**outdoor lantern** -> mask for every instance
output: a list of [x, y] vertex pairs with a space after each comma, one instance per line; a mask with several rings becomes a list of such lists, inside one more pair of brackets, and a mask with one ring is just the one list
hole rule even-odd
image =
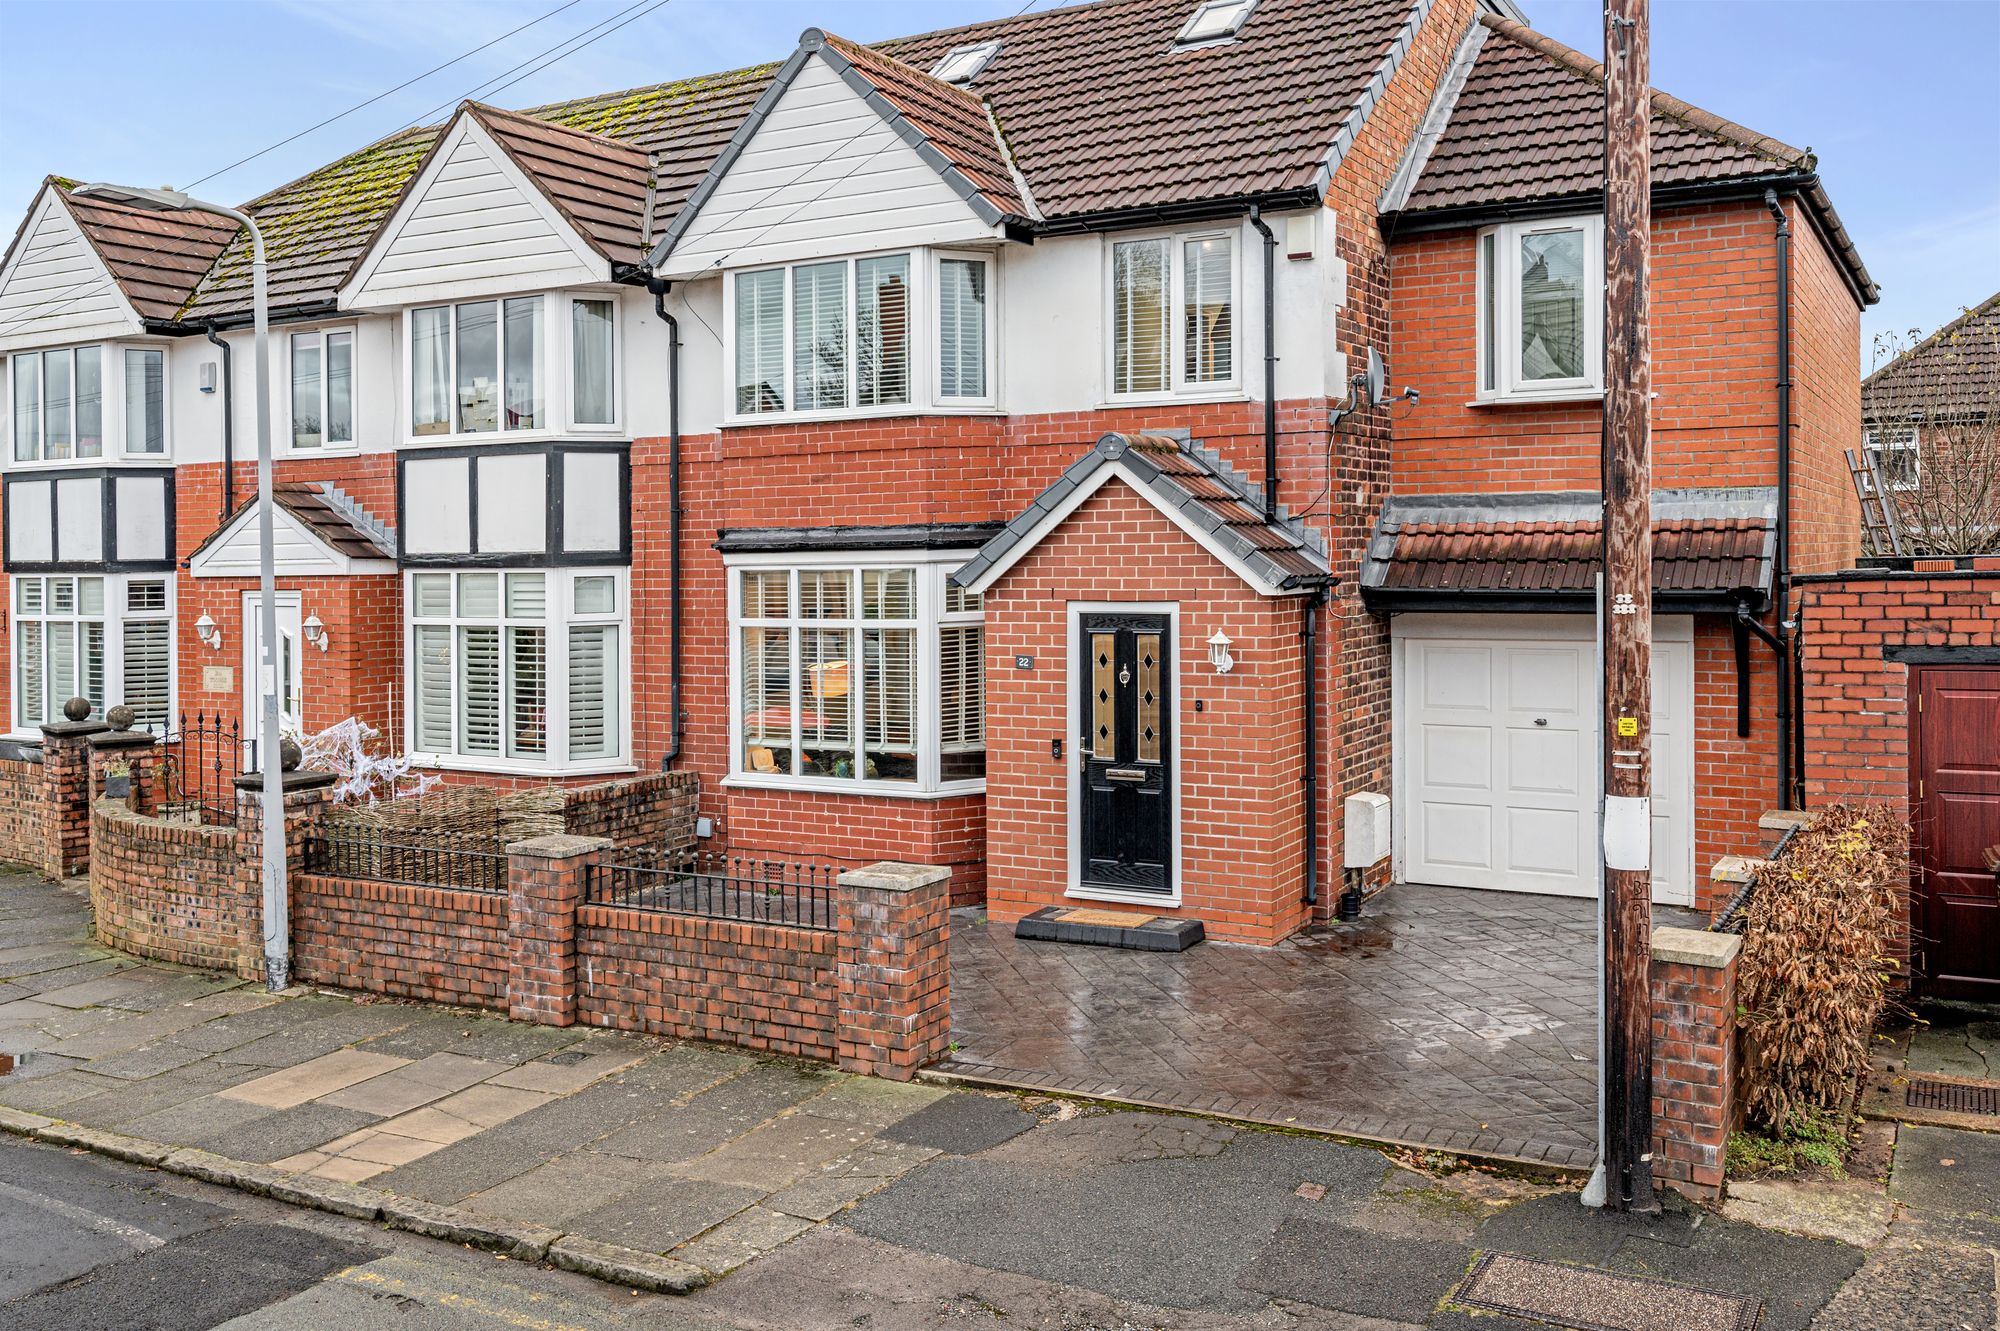
[[315, 613], [307, 617], [303, 623], [302, 630], [306, 641], [316, 647], [323, 653], [329, 649], [329, 635], [323, 622]]
[[1207, 641], [1210, 661], [1218, 673], [1228, 673], [1233, 669], [1235, 662], [1229, 650], [1232, 640], [1219, 628]]
[[203, 613], [196, 621], [194, 626], [198, 639], [211, 650], [218, 650], [222, 643], [222, 632], [207, 613]]

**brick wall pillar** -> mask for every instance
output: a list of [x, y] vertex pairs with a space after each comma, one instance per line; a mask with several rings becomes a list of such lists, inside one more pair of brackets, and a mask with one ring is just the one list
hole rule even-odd
[[111, 730], [93, 737], [90, 742], [90, 788], [93, 798], [109, 795], [109, 782], [117, 769], [124, 768], [128, 778], [129, 792], [124, 801], [127, 808], [145, 817], [157, 814], [157, 775], [159, 758], [158, 739], [147, 732]]
[[1722, 1191], [1727, 1138], [1736, 1121], [1736, 986], [1740, 936], [1676, 928], [1654, 929], [1650, 981], [1652, 1009], [1655, 1180], [1699, 1199], [1717, 1199]]
[[[219, 889], [230, 895], [229, 910], [238, 923], [237, 974], [245, 979], [263, 979], [262, 841], [263, 831], [263, 774], [254, 772], [236, 777], [237, 870], [231, 883]], [[334, 773], [291, 769], [282, 773], [285, 826], [285, 848], [288, 886], [303, 871], [306, 843], [316, 834], [325, 811], [331, 786], [339, 779]]]
[[951, 1039], [948, 959], [950, 870], [943, 867], [883, 862], [839, 875], [837, 988], [838, 992], [837, 1058], [842, 1069], [904, 1081], [911, 1080], [920, 1067], [943, 1056]]
[[567, 1027], [576, 1023], [578, 995], [576, 913], [583, 896], [587, 869], [615, 844], [608, 838], [555, 834], [507, 845], [509, 894], [507, 991], [508, 1013], [511, 1019]]
[[103, 721], [67, 720], [42, 726], [44, 798], [41, 870], [44, 878], [56, 880], [86, 871], [89, 863], [89, 841], [91, 790], [91, 738], [110, 729]]

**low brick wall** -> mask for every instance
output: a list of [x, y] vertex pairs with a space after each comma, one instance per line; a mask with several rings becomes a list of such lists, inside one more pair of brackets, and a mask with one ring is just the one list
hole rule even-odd
[[40, 750], [36, 747], [9, 743], [4, 747], [9, 751], [0, 758], [0, 863], [29, 866], [38, 869], [42, 858], [45, 834], [43, 826], [43, 770]]
[[674, 771], [567, 790], [564, 802], [564, 829], [569, 835], [603, 837], [620, 847], [648, 846], [663, 849], [685, 849], [695, 843], [695, 824], [700, 796], [700, 780], [696, 773]]
[[239, 871], [241, 861], [237, 829], [165, 821], [136, 814], [117, 801], [101, 800], [92, 805], [90, 826], [91, 890], [97, 940], [107, 945], [139, 956], [193, 966], [239, 972], [244, 953], [255, 959], [261, 951], [259, 903], [254, 894], [254, 879], [245, 884]]
[[506, 1010], [508, 1003], [508, 898], [502, 894], [302, 874], [290, 881], [294, 977], [302, 982], [429, 1002]]
[[1737, 1024], [1736, 985], [1741, 939], [1735, 935], [1673, 928], [1655, 929], [1650, 976], [1653, 1046], [1654, 1175], [1657, 1181], [1696, 1198], [1710, 1200], [1721, 1196], [1728, 1135], [1736, 1125]]
[[577, 1020], [582, 1024], [730, 1044], [759, 1051], [834, 1061], [838, 1051], [837, 935], [832, 932], [586, 905], [577, 914], [579, 972]]

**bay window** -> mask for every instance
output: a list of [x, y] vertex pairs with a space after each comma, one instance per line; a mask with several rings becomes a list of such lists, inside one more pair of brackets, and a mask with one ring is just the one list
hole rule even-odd
[[989, 348], [993, 340], [992, 307], [989, 295], [989, 262], [982, 257], [940, 256], [938, 264], [938, 396], [941, 401], [992, 401], [989, 373]]
[[1478, 297], [1478, 396], [1486, 400], [1589, 396], [1602, 389], [1603, 268], [1601, 218], [1588, 217], [1541, 222], [1508, 224], [1481, 231], [1477, 243]]
[[533, 570], [409, 572], [410, 749], [430, 759], [465, 766], [551, 770], [618, 763], [626, 759], [627, 579], [623, 570]]
[[1236, 334], [1237, 272], [1235, 239], [1229, 232], [1145, 238], [1112, 243], [1110, 268], [1111, 388], [1112, 397], [1210, 391], [1236, 384]]
[[346, 447], [355, 443], [353, 387], [353, 332], [347, 331], [293, 333], [289, 341], [291, 363], [290, 392], [291, 446], [295, 449]]
[[960, 557], [932, 562], [848, 557], [821, 562], [752, 562], [733, 567], [731, 607], [735, 652], [736, 778], [750, 783], [914, 793], [956, 788], [984, 777], [983, 620], [978, 598], [948, 585], [947, 574], [964, 559]]
[[74, 696], [90, 701], [93, 716], [101, 717], [109, 706], [122, 702], [135, 709], [135, 728], [164, 732], [171, 714], [172, 672], [172, 628], [169, 580], [161, 577], [80, 575], [14, 576], [11, 589], [13, 661], [14, 729], [25, 732], [61, 718], [63, 705]]

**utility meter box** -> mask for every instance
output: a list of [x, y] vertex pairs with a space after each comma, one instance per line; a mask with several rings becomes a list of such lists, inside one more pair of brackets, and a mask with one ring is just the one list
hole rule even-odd
[[1388, 797], [1378, 793], [1362, 793], [1350, 796], [1345, 801], [1345, 834], [1344, 867], [1351, 869], [1368, 869], [1391, 854], [1391, 805]]

